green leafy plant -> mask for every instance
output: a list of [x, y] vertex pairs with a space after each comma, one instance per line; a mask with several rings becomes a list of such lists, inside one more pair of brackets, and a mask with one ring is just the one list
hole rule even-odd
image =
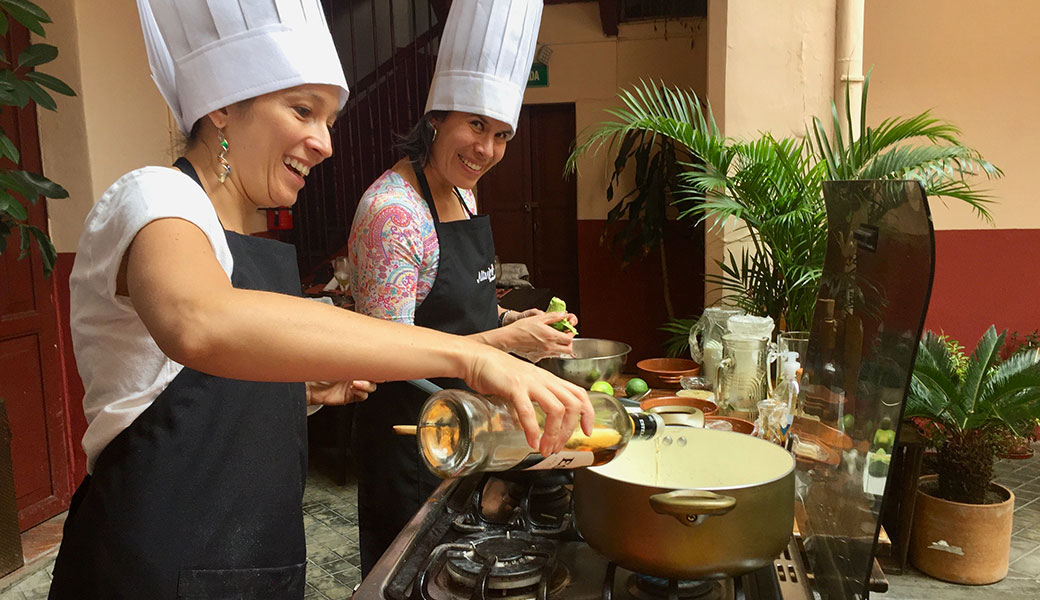
[[952, 124], [934, 117], [927, 111], [908, 118], [887, 118], [875, 127], [867, 127], [867, 101], [870, 79], [869, 71], [864, 83], [860, 109], [861, 119], [857, 129], [851, 118], [851, 98], [847, 87], [845, 98], [846, 123], [843, 130], [836, 106], [832, 101], [832, 135], [828, 135], [820, 119], [814, 117], [812, 131], [806, 134], [813, 142], [814, 155], [825, 167], [828, 180], [873, 179], [917, 179], [922, 183], [928, 196], [961, 200], [969, 204], [980, 218], [989, 222], [994, 221], [986, 206], [993, 202], [985, 191], [976, 189], [970, 180], [979, 174], [989, 178], [1000, 178], [1004, 172], [983, 158], [978, 151], [964, 145], [959, 138], [960, 130]]
[[956, 342], [929, 332], [920, 341], [904, 415], [917, 422], [937, 454], [938, 495], [946, 500], [983, 505], [993, 476], [993, 466], [997, 458], [1007, 453], [1017, 437], [1026, 434], [1040, 416], [1040, 354], [1026, 351], [1017, 352], [1001, 362], [999, 354], [1005, 342], [1006, 332], [998, 334], [992, 325], [982, 337], [960, 373], [959, 366], [963, 354]]
[[1005, 359], [1013, 353], [1019, 350], [1026, 350], [1034, 352], [1040, 352], [1040, 330], [1036, 329], [1022, 336], [1017, 330], [1010, 333], [1002, 350], [1000, 358]]
[[[28, 222], [30, 216], [22, 200], [35, 204], [40, 196], [57, 199], [68, 197], [68, 192], [61, 186], [39, 174], [17, 169], [21, 159], [19, 150], [4, 131], [0, 129], [0, 222], [0, 254], [6, 250], [8, 236], [17, 231], [20, 237], [20, 258], [27, 256], [33, 242], [40, 248], [45, 274], [49, 275], [56, 263], [56, 251], [46, 233]], [[28, 46], [15, 57], [9, 57], [0, 50], [0, 107], [24, 108], [31, 102], [47, 110], [56, 110], [57, 105], [50, 92], [70, 96], [75, 95], [74, 91], [59, 79], [35, 69], [40, 66], [53, 61], [59, 52], [55, 46], [36, 42]], [[46, 12], [28, 0], [0, 0], [0, 35], [6, 39], [15, 21], [40, 36], [46, 36], [43, 25], [52, 21]], [[17, 168], [8, 168], [7, 160]]]
[[[565, 173], [576, 173], [578, 158], [590, 151], [596, 153], [605, 145], [614, 155], [612, 172], [605, 193], [607, 203], [616, 202], [607, 213], [607, 226], [601, 237], [601, 244], [609, 240], [613, 249], [620, 252], [623, 266], [638, 257], [644, 257], [657, 250], [663, 274], [663, 294], [667, 316], [674, 318], [669, 287], [668, 264], [664, 241], [666, 224], [669, 218], [677, 216], [677, 212], [672, 206], [679, 183], [678, 177], [685, 165], [699, 160], [686, 147], [667, 136], [658, 135], [654, 130], [629, 127], [629, 123], [639, 118], [629, 109], [639, 105], [640, 99], [633, 97], [651, 89], [657, 94], [662, 91], [644, 84], [644, 88], [618, 94], [625, 106], [605, 110], [617, 119], [586, 130], [585, 139], [573, 147], [565, 167]], [[617, 196], [616, 190], [627, 187], [631, 176], [631, 189]]]
[[[992, 220], [985, 206], [992, 200], [973, 186], [971, 176], [1001, 177], [1002, 172], [960, 141], [957, 128], [925, 112], [909, 118], [892, 118], [868, 128], [866, 110], [870, 77], [868, 73], [861, 102], [862, 123], [857, 129], [849, 118], [844, 130], [835, 105], [832, 101], [833, 133], [828, 133], [819, 119], [814, 119], [804, 138], [776, 138], [765, 132], [755, 139], [739, 140], [723, 137], [708, 106], [693, 91], [642, 82], [618, 94], [622, 107], [606, 111], [616, 119], [597, 124], [580, 136], [568, 165], [585, 152], [597, 152], [605, 146], [623, 156], [636, 156], [636, 144], [655, 144], [663, 137], [675, 147], [676, 183], [660, 199], [678, 204], [681, 218], [693, 219], [714, 231], [735, 219], [746, 242], [737, 250], [729, 250], [719, 263], [720, 274], [706, 278], [723, 291], [723, 303], [742, 307], [751, 314], [768, 315], [783, 329], [809, 329], [822, 271], [827, 235], [822, 181], [842, 179], [919, 179], [930, 196], [954, 198], [969, 203], [983, 219]], [[682, 352], [685, 334], [678, 331], [684, 322], [674, 320], [664, 328], [676, 334], [669, 347], [673, 351]], [[622, 161], [615, 161], [615, 184]], [[848, 109], [852, 100], [847, 89], [845, 103]], [[642, 213], [628, 214], [630, 220], [639, 218]]]

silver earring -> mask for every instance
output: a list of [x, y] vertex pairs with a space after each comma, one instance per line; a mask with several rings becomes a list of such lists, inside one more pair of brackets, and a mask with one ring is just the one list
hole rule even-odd
[[433, 134], [431, 140], [431, 144], [434, 140], [435, 141], [437, 134], [437, 129], [435, 128], [433, 128]]
[[229, 149], [229, 144], [223, 134], [222, 130], [218, 128], [218, 140], [222, 150], [218, 154], [217, 159], [223, 169], [218, 175], [218, 183], [224, 183], [230, 174], [232, 168], [226, 158], [226, 154]]

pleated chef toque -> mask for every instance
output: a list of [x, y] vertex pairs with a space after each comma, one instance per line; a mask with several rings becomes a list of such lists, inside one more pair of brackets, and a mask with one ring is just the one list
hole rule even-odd
[[542, 0], [455, 0], [451, 5], [442, 35], [433, 79], [425, 111], [446, 110], [473, 113], [495, 118], [516, 127], [534, 55], [542, 10]]
[[177, 119], [180, 130], [187, 134], [197, 120], [212, 111], [245, 99], [304, 84], [330, 84], [341, 88], [340, 109], [347, 100], [348, 88], [319, 0], [137, 0], [150, 65], [156, 85]]

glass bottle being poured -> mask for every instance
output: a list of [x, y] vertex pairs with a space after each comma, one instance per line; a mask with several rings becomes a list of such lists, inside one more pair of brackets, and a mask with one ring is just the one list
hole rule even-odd
[[[449, 389], [436, 392], [428, 398], [421, 411], [416, 436], [420, 454], [432, 472], [443, 478], [458, 476], [480, 471], [560, 469], [599, 465], [610, 461], [633, 439], [650, 439], [665, 427], [660, 415], [648, 413], [629, 414], [619, 400], [607, 394], [589, 391], [589, 397], [594, 409], [594, 423], [592, 435], [586, 435], [579, 425], [567, 441], [563, 451], [545, 457], [529, 446], [517, 416], [505, 401], [461, 390]], [[545, 417], [536, 404], [534, 408], [540, 425], [544, 426]]]

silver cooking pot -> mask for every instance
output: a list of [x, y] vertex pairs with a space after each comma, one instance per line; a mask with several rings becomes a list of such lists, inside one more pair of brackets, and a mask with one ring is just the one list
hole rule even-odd
[[732, 432], [671, 426], [652, 440], [631, 442], [617, 458], [602, 466], [575, 470], [574, 479], [574, 508], [578, 528], [589, 545], [624, 568], [652, 576], [674, 579], [695, 580], [737, 576], [767, 566], [783, 551], [792, 536], [794, 503], [794, 458], [780, 446], [750, 436]]

